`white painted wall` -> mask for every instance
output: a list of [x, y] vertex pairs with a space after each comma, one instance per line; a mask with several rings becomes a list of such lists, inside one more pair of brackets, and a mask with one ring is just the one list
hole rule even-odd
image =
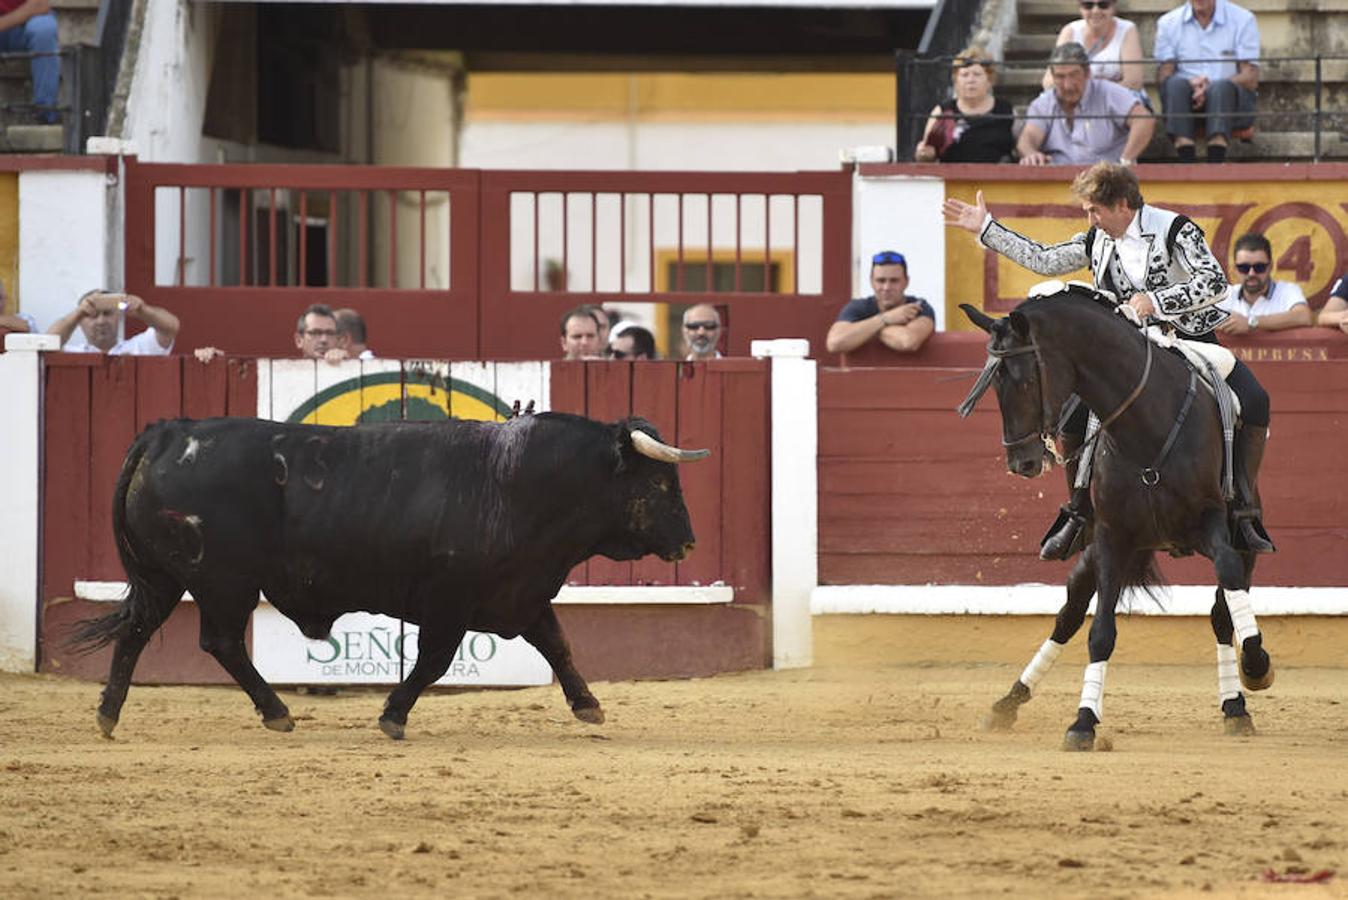
[[210, 73], [213, 65], [214, 35], [217, 14], [212, 5], [182, 0], [145, 0], [144, 26], [139, 40], [123, 133], [115, 136], [133, 141], [142, 162], [204, 162], [202, 131]]
[[938, 331], [945, 328], [945, 227], [942, 220], [941, 207], [945, 197], [944, 182], [938, 177], [858, 177], [854, 178], [854, 296], [871, 295], [869, 279], [870, 259], [879, 250], [898, 250], [907, 258], [911, 282], [907, 293], [927, 299], [935, 310]]
[[19, 173], [19, 294], [22, 310], [34, 316], [43, 331], [72, 309], [84, 291], [110, 285], [112, 254], [111, 243], [120, 232], [120, 222], [110, 220], [108, 179], [102, 172], [80, 171], [36, 170]]

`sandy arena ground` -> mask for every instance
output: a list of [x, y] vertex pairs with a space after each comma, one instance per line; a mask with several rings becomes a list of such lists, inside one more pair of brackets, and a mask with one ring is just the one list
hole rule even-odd
[[[115, 741], [102, 740], [93, 722], [98, 685], [42, 676], [0, 676], [0, 897], [119, 897], [988, 897], [1348, 897], [1348, 669], [1281, 668], [1274, 689], [1250, 702], [1260, 734], [1247, 740], [1222, 735], [1210, 666], [1112, 665], [1105, 711], [1113, 752], [1068, 755], [1057, 748], [1079, 697], [1080, 665], [1061, 664], [1009, 734], [982, 734], [979, 718], [1020, 672], [1007, 663], [921, 665], [832, 652], [811, 670], [753, 673], [690, 681], [594, 684], [609, 721], [597, 728], [572, 719], [557, 688], [427, 695], [412, 714], [405, 743], [391, 742], [375, 726], [383, 692], [345, 690], [335, 697], [284, 694], [300, 723], [291, 735], [266, 732], [237, 688], [133, 687]], [[1328, 885], [1263, 884], [1259, 875], [1270, 867], [1279, 873], [1336, 870]]]

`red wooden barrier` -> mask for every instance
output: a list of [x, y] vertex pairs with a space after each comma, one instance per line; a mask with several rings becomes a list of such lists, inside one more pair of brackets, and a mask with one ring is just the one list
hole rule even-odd
[[[730, 585], [734, 590], [733, 610], [723, 606], [586, 608], [562, 607], [576, 655], [592, 678], [705, 674], [770, 664], [769, 619], [760, 613], [770, 599], [768, 452], [769, 443], [768, 362], [752, 360], [721, 360], [708, 363], [590, 362], [551, 365], [551, 408], [610, 421], [637, 414], [654, 422], [668, 441], [714, 450], [711, 459], [681, 467], [681, 478], [699, 544], [691, 559], [677, 565], [649, 558], [636, 563], [596, 559], [574, 572], [571, 581], [581, 585]], [[46, 357], [45, 477], [42, 583], [43, 608], [39, 624], [39, 665], [42, 670], [102, 679], [106, 674], [108, 651], [77, 658], [64, 649], [65, 629], [76, 620], [108, 612], [110, 604], [74, 599], [74, 581], [125, 581], [111, 536], [110, 519], [115, 482], [127, 448], [142, 428], [161, 418], [257, 414], [256, 362], [237, 358], [205, 365], [190, 357], [147, 358], [57, 354]], [[139, 681], [227, 681], [214, 660], [196, 649], [197, 609], [185, 602], [147, 651], [136, 674]], [[737, 485], [728, 497], [721, 496], [724, 482]]]
[[[1044, 563], [1037, 558], [1038, 541], [1067, 493], [1061, 471], [1030, 481], [1008, 474], [1000, 441], [1000, 419], [994, 398], [985, 398], [971, 417], [962, 421], [953, 410], [972, 384], [973, 370], [897, 367], [888, 369], [822, 370], [819, 377], [820, 581], [824, 584], [1005, 584], [1061, 581], [1069, 570], [1066, 563]], [[1348, 584], [1348, 523], [1341, 512], [1348, 507], [1348, 484], [1332, 472], [1344, 455], [1348, 421], [1348, 360], [1315, 363], [1255, 363], [1255, 369], [1273, 399], [1271, 435], [1261, 480], [1265, 518], [1280, 552], [1260, 558], [1256, 578], [1263, 585], [1324, 586]], [[1209, 563], [1195, 559], [1176, 561], [1166, 558], [1161, 565], [1171, 583], [1205, 584], [1213, 581]]]

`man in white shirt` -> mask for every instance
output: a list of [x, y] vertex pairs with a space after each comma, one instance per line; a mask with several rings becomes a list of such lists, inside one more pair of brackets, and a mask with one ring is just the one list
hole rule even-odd
[[722, 324], [719, 312], [715, 306], [710, 304], [697, 304], [684, 311], [682, 322], [682, 334], [686, 352], [686, 360], [695, 361], [721, 358], [722, 354], [717, 348]]
[[[111, 355], [130, 355], [169, 356], [180, 327], [179, 319], [166, 309], [150, 305], [137, 295], [109, 292], [97, 289], [83, 294], [74, 310], [61, 318], [48, 329], [48, 333], [59, 335], [63, 352], [100, 353]], [[137, 318], [148, 326], [145, 330], [129, 338], [121, 338], [124, 314]], [[74, 334], [77, 325], [81, 333]]]
[[1252, 232], [1241, 236], [1235, 243], [1233, 284], [1219, 306], [1233, 314], [1214, 329], [1221, 334], [1243, 335], [1260, 331], [1271, 331], [1310, 326], [1312, 322], [1311, 310], [1302, 290], [1295, 282], [1272, 280], [1272, 245], [1262, 233]]

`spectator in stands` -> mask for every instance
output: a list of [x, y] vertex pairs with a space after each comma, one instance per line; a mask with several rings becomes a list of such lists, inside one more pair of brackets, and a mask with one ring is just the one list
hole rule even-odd
[[[1118, 83], [1134, 92], [1142, 103], [1148, 102], [1143, 91], [1144, 75], [1141, 44], [1138, 30], [1132, 21], [1116, 17], [1116, 0], [1080, 0], [1081, 18], [1068, 23], [1059, 33], [1056, 44], [1077, 43], [1084, 47], [1091, 61], [1091, 77], [1104, 79]], [[1041, 84], [1045, 90], [1053, 88], [1052, 71], [1046, 70]]]
[[60, 75], [60, 59], [58, 55], [58, 29], [55, 15], [50, 11], [50, 0], [0, 0], [0, 53], [22, 52], [35, 54], [30, 61], [31, 80], [33, 85], [34, 121], [41, 125], [59, 123], [58, 98]]
[[826, 349], [832, 353], [850, 353], [873, 339], [896, 352], [913, 352], [921, 348], [935, 328], [935, 312], [925, 299], [906, 295], [909, 279], [905, 258], [901, 253], [886, 250], [872, 256], [870, 277], [873, 295], [850, 300], [841, 310], [826, 336]]
[[1271, 331], [1310, 326], [1312, 322], [1310, 307], [1300, 287], [1294, 282], [1272, 280], [1272, 245], [1262, 233], [1250, 232], [1236, 240], [1233, 263], [1238, 276], [1219, 306], [1233, 314], [1215, 328], [1221, 334], [1242, 335], [1260, 331]]
[[658, 358], [653, 334], [646, 328], [633, 324], [629, 324], [614, 333], [610, 341], [610, 357], [614, 359], [639, 359], [654, 360]]
[[1260, 35], [1254, 14], [1228, 0], [1191, 0], [1162, 16], [1157, 23], [1154, 57], [1160, 62], [1157, 73], [1166, 131], [1173, 141], [1180, 162], [1193, 162], [1196, 157], [1196, 128], [1201, 122], [1207, 137], [1206, 159], [1210, 162], [1224, 162], [1232, 131], [1252, 125], [1257, 96]]
[[354, 308], [345, 308], [334, 311], [336, 326], [336, 346], [327, 352], [327, 359], [375, 359], [375, 354], [366, 344], [367, 331], [363, 318]]
[[[168, 310], [148, 304], [139, 296], [96, 289], [83, 294], [74, 310], [57, 320], [47, 331], [60, 337], [63, 352], [102, 353], [110, 355], [169, 355], [180, 327], [179, 319]], [[137, 318], [148, 326], [145, 330], [129, 338], [120, 338], [125, 314]], [[81, 331], [74, 334], [77, 325]]]
[[335, 312], [327, 304], [312, 304], [298, 317], [294, 341], [296, 346], [303, 358], [322, 359], [327, 357], [328, 351], [336, 347], [337, 337], [337, 324]]
[[3, 349], [3, 338], [10, 333], [37, 333], [38, 329], [35, 319], [26, 313], [16, 312], [12, 314], [3, 313], [7, 298], [3, 282], [0, 282], [0, 349]]
[[597, 319], [586, 306], [578, 306], [566, 312], [560, 321], [561, 347], [566, 360], [592, 359], [601, 358], [601, 348], [598, 341], [599, 327]]
[[1068, 42], [1056, 46], [1048, 60], [1054, 88], [1045, 91], [1030, 103], [1017, 145], [1021, 165], [1040, 166], [1051, 164], [1089, 165], [1098, 162], [1116, 162], [1131, 166], [1148, 144], [1154, 131], [1154, 122], [1148, 109], [1132, 91], [1115, 82], [1089, 77], [1090, 57], [1080, 43]]
[[615, 317], [601, 306], [596, 304], [583, 304], [580, 308], [589, 313], [595, 320], [599, 328], [598, 341], [601, 355], [606, 355], [609, 347], [610, 331]]
[[996, 163], [1010, 159], [1016, 143], [1012, 132], [1013, 110], [1009, 102], [994, 97], [993, 89], [996, 79], [996, 69], [990, 57], [981, 48], [971, 47], [955, 59], [952, 71], [954, 97], [942, 102], [932, 109], [921, 140], [915, 149], [915, 159], [920, 162], [973, 162]]
[[1321, 327], [1336, 328], [1348, 335], [1348, 274], [1336, 280], [1329, 297], [1316, 318], [1316, 324]]
[[721, 327], [721, 320], [719, 312], [714, 305], [707, 304], [697, 304], [685, 310], [682, 320], [682, 331], [686, 352], [685, 359], [691, 361], [715, 359], [723, 356], [717, 348]]

